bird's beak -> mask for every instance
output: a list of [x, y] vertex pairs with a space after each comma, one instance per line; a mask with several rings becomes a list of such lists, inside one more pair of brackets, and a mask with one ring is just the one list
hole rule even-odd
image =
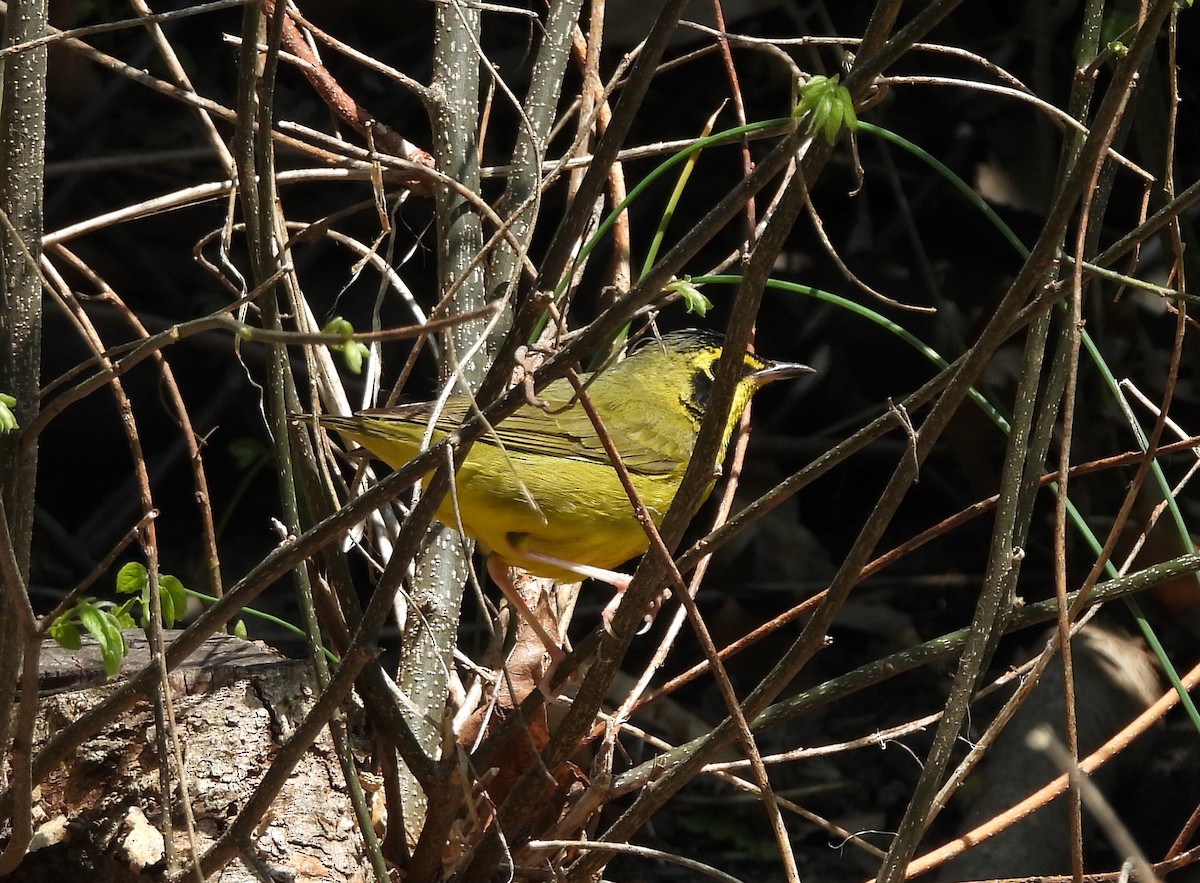
[[811, 373], [816, 373], [816, 369], [800, 363], [780, 362], [767, 361], [766, 366], [754, 372], [750, 376], [759, 387], [779, 380], [792, 378]]

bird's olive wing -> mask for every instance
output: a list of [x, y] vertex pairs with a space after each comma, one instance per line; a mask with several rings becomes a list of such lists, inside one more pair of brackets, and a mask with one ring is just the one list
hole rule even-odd
[[[609, 464], [609, 458], [591, 420], [582, 406], [571, 397], [572, 388], [553, 383], [538, 397], [548, 406], [545, 410], [527, 404], [495, 427], [499, 443], [510, 452], [561, 457]], [[596, 404], [606, 429], [627, 468], [640, 474], [665, 474], [677, 469], [689, 458], [694, 437], [680, 438], [677, 433], [667, 432], [660, 415], [632, 405], [617, 409], [597, 400]]]
[[[573, 389], [564, 381], [556, 381], [538, 395], [547, 408], [524, 405], [481, 437], [478, 443], [500, 446], [511, 454], [538, 455], [608, 463], [608, 455], [587, 413], [573, 396]], [[594, 401], [627, 469], [641, 474], [664, 474], [675, 470], [689, 459], [695, 435], [677, 422], [668, 409], [651, 409], [623, 402], [610, 402], [602, 393]], [[432, 414], [432, 403], [425, 402], [384, 409], [363, 412], [363, 416], [377, 416], [423, 428]], [[469, 403], [465, 398], [454, 396], [447, 401], [436, 424], [437, 431], [452, 432], [469, 414]]]
[[[401, 404], [385, 408], [366, 409], [356, 413], [358, 417], [408, 425], [423, 432], [434, 410], [436, 402], [417, 402]], [[460, 396], [450, 397], [442, 408], [435, 426], [438, 431], [448, 433], [457, 428], [468, 415], [468, 401]]]

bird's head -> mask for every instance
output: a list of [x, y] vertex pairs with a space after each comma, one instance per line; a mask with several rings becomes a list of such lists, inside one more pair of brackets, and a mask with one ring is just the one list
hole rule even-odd
[[[632, 353], [623, 364], [646, 384], [665, 384], [678, 391], [681, 404], [698, 427], [710, 405], [717, 362], [722, 355], [724, 340], [722, 335], [711, 331], [691, 329], [669, 333], [660, 338], [647, 340]], [[745, 353], [741, 372], [723, 438], [727, 440], [753, 394], [766, 385], [774, 381], [813, 373], [815, 369], [803, 364], [771, 361], [753, 353]]]

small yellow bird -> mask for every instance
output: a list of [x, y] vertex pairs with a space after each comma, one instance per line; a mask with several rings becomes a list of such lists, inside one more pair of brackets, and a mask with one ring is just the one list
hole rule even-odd
[[[592, 423], [566, 378], [550, 383], [539, 395], [547, 409], [526, 404], [477, 440], [458, 469], [455, 480], [462, 530], [489, 551], [489, 571], [498, 578], [502, 565], [519, 567], [534, 575], [566, 582], [595, 577], [624, 590], [630, 578], [611, 569], [647, 550], [649, 542]], [[586, 392], [628, 470], [633, 486], [658, 525], [679, 488], [710, 400], [715, 366], [723, 348], [721, 335], [689, 329], [647, 341], [624, 359], [596, 375], [585, 375]], [[417, 456], [435, 405], [429, 402], [384, 409], [367, 410], [351, 417], [319, 416], [320, 425], [358, 443], [394, 469]], [[814, 371], [806, 365], [769, 361], [747, 353], [732, 407], [725, 420], [718, 459], [722, 458], [733, 430], [753, 393], [773, 381]], [[436, 420], [432, 441], [438, 442], [470, 415], [466, 397], [451, 397]], [[437, 512], [442, 523], [458, 527], [449, 495]]]

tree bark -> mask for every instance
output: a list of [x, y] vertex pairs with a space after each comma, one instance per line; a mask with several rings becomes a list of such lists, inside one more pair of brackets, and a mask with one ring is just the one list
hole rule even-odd
[[[309, 662], [284, 659], [260, 644], [217, 634], [170, 677], [184, 754], [186, 793], [177, 781], [171, 803], [189, 797], [198, 826], [194, 847], [201, 853], [213, 844], [254, 791], [278, 749], [310, 708], [315, 691]], [[75, 755], [40, 784], [35, 802], [35, 835], [31, 849], [17, 872], [20, 880], [61, 882], [63, 872], [88, 871], [92, 881], [165, 880], [168, 876], [158, 822], [162, 809], [150, 703], [144, 700], [79, 748]], [[298, 764], [242, 859], [223, 868], [221, 880], [253, 883], [264, 872], [277, 879], [337, 883], [372, 879], [333, 747], [327, 730]], [[106, 683], [97, 645], [87, 642], [79, 652], [45, 647], [41, 671], [42, 703], [36, 734], [37, 748], [65, 724], [88, 712], [119, 684]], [[149, 659], [149, 649], [143, 635], [126, 633], [132, 649], [124, 670], [133, 671]], [[187, 857], [194, 851], [180, 814], [175, 814], [172, 830], [177, 855]]]

